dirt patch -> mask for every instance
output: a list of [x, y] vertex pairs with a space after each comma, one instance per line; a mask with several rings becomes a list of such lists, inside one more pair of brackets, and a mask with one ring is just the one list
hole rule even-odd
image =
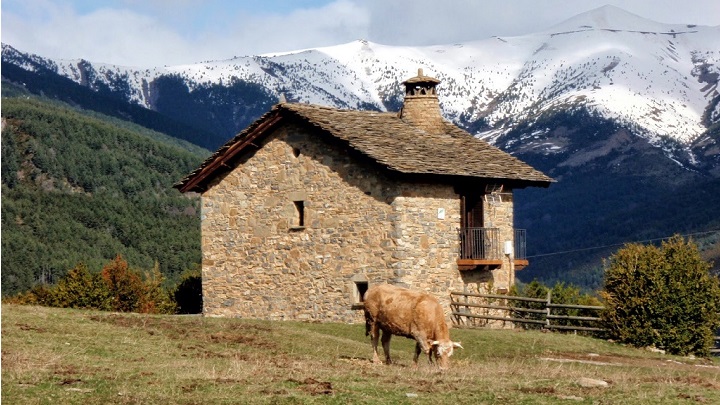
[[174, 339], [182, 339], [188, 336], [189, 330], [193, 329], [196, 325], [189, 325], [178, 322], [172, 322], [166, 319], [152, 318], [130, 314], [124, 314], [113, 313], [106, 315], [94, 315], [89, 317], [90, 320], [109, 324], [116, 326], [128, 328], [136, 328], [144, 330], [150, 335], [161, 334]]
[[265, 338], [260, 338], [255, 335], [249, 335], [231, 332], [229, 333], [220, 331], [209, 335], [209, 339], [214, 343], [236, 344], [241, 345], [247, 345], [259, 348], [264, 348], [271, 349], [276, 347], [275, 343], [270, 342]]
[[668, 384], [668, 383], [673, 384], [685, 385], [701, 387], [716, 390], [720, 390], [720, 383], [713, 381], [694, 375], [666, 375], [668, 376], [647, 378], [642, 379], [642, 381], [647, 383]]
[[635, 357], [619, 355], [611, 355], [591, 354], [569, 353], [560, 352], [551, 354], [545, 357], [563, 361], [574, 361], [584, 363], [602, 365], [622, 366], [645, 367], [663, 367], [668, 369], [685, 370], [693, 369], [705, 362], [703, 359], [695, 359], [690, 361], [690, 363], [686, 363], [672, 359]]
[[77, 375], [81, 374], [81, 370], [74, 366], [70, 365], [61, 365], [57, 364], [52, 367], [52, 374], [59, 376], [68, 376]]
[[441, 377], [436, 378], [424, 379], [413, 381], [413, 383], [415, 390], [421, 393], [428, 393], [451, 392], [460, 389], [457, 385], [451, 382], [444, 381]]
[[21, 330], [26, 331], [31, 331], [36, 332], [43, 333], [47, 332], [47, 330], [43, 328], [37, 327], [22, 323], [19, 323], [15, 325]]
[[[106, 316], [95, 315], [88, 318], [94, 321], [108, 323], [117, 326], [131, 328], [140, 328], [152, 336], [164, 336], [174, 340], [187, 341], [189, 337], [194, 341], [201, 343], [223, 344], [228, 345], [249, 346], [262, 349], [273, 349], [278, 348], [276, 344], [258, 336], [261, 332], [265, 334], [272, 331], [272, 328], [255, 325], [238, 325], [239, 332], [229, 332], [225, 331], [209, 332], [203, 323], [195, 323], [196, 319], [188, 322], [173, 322], [166, 319], [155, 319], [146, 317], [120, 314], [110, 314]], [[204, 357], [229, 357], [226, 355], [217, 355], [218, 353], [211, 350], [204, 350]]]
[[247, 358], [239, 358], [243, 356], [237, 356], [234, 354], [226, 351], [216, 350], [212, 350], [208, 347], [195, 345], [187, 345], [182, 343], [178, 344], [178, 348], [182, 350], [181, 357], [200, 358], [204, 359], [213, 358], [226, 358], [239, 357], [238, 360], [247, 360]]
[[217, 379], [212, 380], [217, 383], [228, 384], [240, 384], [244, 383], [244, 381], [239, 379], [225, 378], [215, 378]]
[[303, 380], [290, 379], [286, 381], [298, 384], [302, 390], [312, 395], [332, 395], [333, 391], [332, 384], [328, 382], [319, 381], [310, 377]]
[[68, 379], [64, 379], [57, 384], [62, 385], [71, 385], [79, 383], [83, 383], [81, 379], [73, 378], [66, 378]]
[[553, 394], [553, 396], [556, 392], [556, 391], [554, 387], [524, 387], [519, 389], [520, 392], [532, 394], [542, 394], [549, 395]]
[[196, 382], [191, 382], [184, 384], [180, 387], [183, 393], [188, 393], [192, 392], [196, 390], [200, 387], [200, 383]]
[[603, 361], [580, 359], [557, 358], [551, 357], [540, 357], [539, 360], [551, 362], [566, 363], [576, 363], [592, 365], [601, 366], [622, 366], [625, 365], [621, 363], [601, 362]]
[[282, 389], [270, 389], [266, 388], [259, 391], [261, 394], [273, 396], [273, 397], [280, 396], [285, 396], [289, 394], [288, 390]]
[[700, 403], [706, 403], [708, 402], [707, 398], [706, 398], [701, 395], [693, 395], [682, 393], [678, 395], [679, 400], [680, 399], [687, 400], [691, 400]]

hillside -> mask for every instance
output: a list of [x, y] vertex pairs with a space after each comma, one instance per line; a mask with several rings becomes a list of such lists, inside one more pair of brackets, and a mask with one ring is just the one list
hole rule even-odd
[[[516, 226], [528, 230], [528, 254], [531, 265], [517, 274], [518, 278], [526, 282], [537, 279], [549, 284], [559, 281], [570, 283], [592, 290], [602, 286], [603, 276], [602, 262], [625, 243], [653, 241], [676, 234], [691, 235], [698, 244], [704, 258], [715, 263], [714, 271], [720, 274], [720, 178], [685, 168], [664, 156], [662, 150], [652, 147], [647, 141], [632, 135], [629, 129], [609, 120], [582, 112], [554, 114], [543, 119], [540, 124], [551, 129], [549, 136], [567, 143], [568, 150], [546, 155], [520, 151], [525, 145], [519, 144], [507, 149], [558, 181], [547, 189], [524, 189], [515, 192]], [[513, 131], [522, 132], [522, 127]]]
[[21, 92], [26, 92], [42, 96], [51, 99], [62, 101], [75, 106], [126, 121], [132, 122], [152, 130], [172, 135], [173, 137], [193, 143], [204, 148], [211, 147], [222, 140], [215, 139], [212, 133], [201, 127], [194, 127], [172, 118], [124, 100], [121, 90], [102, 85], [94, 89], [90, 89], [55, 73], [51, 68], [53, 63], [33, 65], [31, 69], [25, 69], [7, 61], [13, 58], [3, 55], [2, 67], [3, 93], [6, 87], [15, 87]]
[[[579, 402], [636, 404], [659, 403], [718, 403], [720, 399], [720, 375], [717, 361], [662, 355], [645, 350], [633, 349], [594, 338], [536, 331], [451, 329], [453, 340], [462, 341], [464, 349], [455, 351], [450, 369], [442, 374], [422, 361], [417, 370], [412, 370], [413, 341], [395, 336], [390, 345], [396, 365], [372, 365], [372, 350], [363, 325], [301, 323], [179, 316], [150, 316], [10, 305], [3, 305], [3, 342], [2, 399], [13, 404], [35, 403], [42, 397], [56, 403], [194, 403], [213, 404], [242, 403], [435, 404], [452, 402], [459, 404], [499, 403], [510, 404]], [[607, 387], [587, 386], [599, 381], [607, 383]]]
[[164, 275], [171, 279], [200, 261], [199, 202], [197, 198], [182, 195], [171, 187], [173, 183], [197, 166], [208, 153], [196, 147], [163, 141], [166, 136], [156, 133], [153, 138], [146, 135], [147, 130], [135, 131], [132, 125], [85, 114], [59, 103], [50, 103], [37, 98], [2, 98], [2, 292], [4, 296], [27, 290], [35, 281], [53, 281], [81, 261], [96, 271], [118, 254], [123, 255], [132, 267], [149, 270], [156, 264]]

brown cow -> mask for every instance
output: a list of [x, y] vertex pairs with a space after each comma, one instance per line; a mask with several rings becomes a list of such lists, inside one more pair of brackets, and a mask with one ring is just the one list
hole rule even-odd
[[391, 363], [389, 347], [392, 335], [402, 336], [416, 340], [416, 347], [414, 361], [416, 368], [420, 352], [426, 353], [431, 364], [434, 356], [440, 368], [445, 370], [449, 365], [449, 358], [453, 353], [455, 347], [463, 348], [459, 342], [451, 342], [443, 310], [437, 299], [432, 295], [387, 284], [370, 287], [364, 295], [364, 308], [366, 323], [366, 336], [370, 334], [374, 353], [372, 362], [380, 362], [377, 351], [379, 330], [383, 330], [382, 343], [387, 365]]

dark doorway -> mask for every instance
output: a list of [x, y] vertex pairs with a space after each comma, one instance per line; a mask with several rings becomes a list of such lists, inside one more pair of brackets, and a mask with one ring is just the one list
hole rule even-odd
[[462, 209], [461, 228], [481, 228], [484, 226], [483, 203], [484, 202], [483, 195], [479, 193], [470, 193], [468, 194], [463, 194], [461, 199], [462, 203]]

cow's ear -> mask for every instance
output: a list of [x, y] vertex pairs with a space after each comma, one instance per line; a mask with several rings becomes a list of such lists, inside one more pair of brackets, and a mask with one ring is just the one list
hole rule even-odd
[[463, 349], [462, 344], [461, 346], [461, 342], [453, 342], [453, 347], [454, 347], [458, 348]]

